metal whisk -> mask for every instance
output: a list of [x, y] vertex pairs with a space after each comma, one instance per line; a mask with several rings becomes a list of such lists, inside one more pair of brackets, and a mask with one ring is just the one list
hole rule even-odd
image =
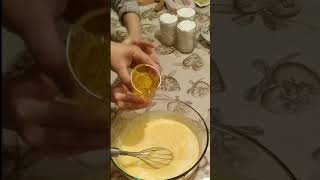
[[158, 169], [162, 167], [166, 166], [170, 164], [174, 157], [173, 153], [169, 150], [165, 148], [161, 147], [153, 147], [137, 152], [133, 152], [123, 151], [117, 148], [111, 148], [111, 155], [112, 157], [116, 157], [120, 155], [126, 156], [130, 156], [138, 158], [151, 167], [155, 169]]

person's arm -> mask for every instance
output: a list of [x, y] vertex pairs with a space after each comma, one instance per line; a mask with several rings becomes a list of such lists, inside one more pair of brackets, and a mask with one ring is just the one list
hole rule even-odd
[[3, 18], [6, 27], [16, 33], [24, 40], [27, 47], [33, 56], [36, 62], [47, 75], [48, 75], [56, 82], [66, 95], [70, 95], [71, 86], [71, 76], [70, 76], [66, 61], [65, 46], [57, 31], [55, 23], [55, 19], [63, 10], [67, 3], [67, 0], [53, 1], [45, 0], [47, 1], [38, 1], [32, 0], [32, 1], [6, 0], [2, 1]]
[[128, 44], [133, 44], [138, 46], [152, 58], [155, 60], [153, 61], [160, 61], [155, 53], [153, 44], [147, 40], [143, 39], [140, 26], [140, 20], [139, 7], [136, 1], [137, 0], [112, 0], [112, 7], [114, 11], [116, 11], [122, 24], [127, 28], [128, 32], [128, 37], [122, 42]]
[[140, 21], [140, 17], [135, 13], [128, 13], [123, 16], [123, 23], [127, 29], [128, 31], [128, 36], [132, 39], [140, 39], [141, 37]]
[[120, 20], [123, 25], [127, 28], [129, 36], [132, 39], [136, 39], [141, 38], [140, 20], [139, 7], [136, 1], [137, 0], [112, 0], [112, 6], [113, 10], [117, 13]]
[[156, 59], [152, 58], [149, 54], [145, 52], [140, 48], [136, 45], [121, 43], [111, 42], [111, 62], [112, 70], [117, 73], [122, 82], [129, 88], [127, 89], [132, 89], [131, 85], [130, 74], [128, 70], [129, 67], [133, 68], [137, 65], [142, 64], [148, 64], [160, 70], [160, 67], [158, 59]]

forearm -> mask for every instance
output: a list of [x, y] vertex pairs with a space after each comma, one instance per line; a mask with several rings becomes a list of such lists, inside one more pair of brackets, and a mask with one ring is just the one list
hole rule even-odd
[[126, 27], [128, 31], [128, 35], [131, 37], [135, 38], [139, 38], [141, 35], [140, 21], [140, 17], [135, 13], [128, 13], [123, 16], [123, 23], [125, 27]]
[[59, 71], [62, 67], [57, 65], [62, 63], [65, 58], [65, 54], [64, 45], [60, 38], [56, 29], [55, 23], [52, 14], [53, 13], [49, 6], [55, 4], [35, 3], [31, 3], [26, 1], [12, 0], [5, 0], [2, 2], [3, 8], [3, 18], [6, 23], [6, 27], [18, 34], [25, 42], [28, 49], [32, 54], [35, 59], [42, 69], [50, 74], [54, 74], [53, 70], [54, 71]]
[[[43, 73], [47, 74], [56, 84], [63, 94], [69, 97], [71, 97], [73, 93], [74, 84], [72, 83], [72, 79], [67, 62], [66, 57], [66, 50], [65, 45], [63, 41], [60, 37], [56, 29], [54, 28], [49, 28], [50, 26], [47, 28], [43, 28], [47, 30], [37, 33], [39, 34], [33, 33], [28, 34], [24, 37], [26, 37], [27, 47], [30, 48], [30, 52], [33, 54], [34, 58], [39, 66]], [[56, 26], [53, 24], [52, 22], [52, 26]]]
[[127, 28], [129, 35], [130, 36], [134, 37], [135, 36], [140, 36], [140, 20], [139, 7], [136, 1], [137, 0], [112, 0], [112, 6], [114, 10], [115, 11], [116, 11], [122, 24]]
[[62, 72], [66, 70], [67, 66], [66, 61], [65, 45], [59, 35], [53, 22], [51, 23], [46, 23], [46, 26], [38, 30], [34, 29], [30, 29], [25, 32], [23, 36], [27, 46], [34, 57], [37, 63], [41, 66], [42, 70], [48, 74], [49, 76], [54, 77]]

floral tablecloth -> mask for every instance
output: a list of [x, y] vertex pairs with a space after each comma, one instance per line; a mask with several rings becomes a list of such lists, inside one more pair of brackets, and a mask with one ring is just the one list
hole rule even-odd
[[[203, 8], [197, 8], [196, 11], [197, 35], [196, 46], [193, 52], [189, 54], [182, 54], [173, 47], [167, 47], [161, 44], [157, 37], [160, 28], [159, 23], [159, 15], [167, 10], [165, 9], [157, 13], [153, 10], [156, 4], [140, 7], [141, 17], [141, 25], [143, 36], [145, 37], [154, 43], [156, 52], [159, 55], [162, 72], [162, 80], [160, 88], [157, 92], [159, 94], [165, 94], [171, 98], [180, 100], [189, 104], [195, 108], [206, 119], [208, 127], [210, 128], [208, 116], [210, 104], [210, 54], [209, 45], [200, 36], [200, 31], [202, 27], [209, 24], [210, 20], [210, 6]], [[193, 178], [194, 180], [210, 179], [210, 148], [208, 147], [207, 152]], [[127, 35], [126, 29], [121, 25], [117, 16], [113, 11], [111, 17], [112, 40], [117, 41], [122, 41]], [[114, 179], [118, 179], [123, 176], [114, 169], [111, 177]], [[117, 77], [114, 73], [112, 76], [113, 80]]]

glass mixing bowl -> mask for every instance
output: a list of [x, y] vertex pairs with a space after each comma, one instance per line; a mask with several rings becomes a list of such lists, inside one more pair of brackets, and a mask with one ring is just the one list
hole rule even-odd
[[106, 98], [109, 98], [110, 88], [107, 88], [107, 83], [110, 78], [110, 73], [106, 71], [108, 66], [106, 59], [107, 59], [107, 38], [106, 34], [107, 30], [107, 26], [105, 20], [107, 10], [105, 8], [101, 8], [89, 12], [77, 20], [71, 27], [67, 36], [66, 49], [66, 57], [68, 66], [73, 78], [74, 83], [76, 86], [74, 99], [80, 104], [91, 109], [96, 109], [100, 106], [103, 106]]
[[[183, 102], [176, 100], [170, 98], [164, 95], [156, 95], [153, 99], [150, 107], [146, 109], [138, 110], [130, 112], [123, 112], [114, 114], [112, 119], [111, 134], [111, 146], [116, 142], [116, 138], [118, 133], [125, 128], [125, 122], [131, 120], [136, 117], [144, 113], [149, 112], [162, 112], [166, 113], [170, 112], [178, 114], [178, 115], [186, 117], [184, 120], [186, 124], [188, 124], [194, 131], [198, 139], [199, 143], [199, 154], [197, 162], [188, 170], [181, 174], [178, 174], [170, 179], [186, 179], [190, 178], [197, 168], [201, 159], [203, 158], [208, 147], [209, 139], [209, 133], [208, 128], [203, 117], [199, 113], [199, 112], [189, 105]], [[128, 174], [119, 167], [112, 157], [112, 162], [115, 167], [124, 175], [129, 179], [139, 179]]]

